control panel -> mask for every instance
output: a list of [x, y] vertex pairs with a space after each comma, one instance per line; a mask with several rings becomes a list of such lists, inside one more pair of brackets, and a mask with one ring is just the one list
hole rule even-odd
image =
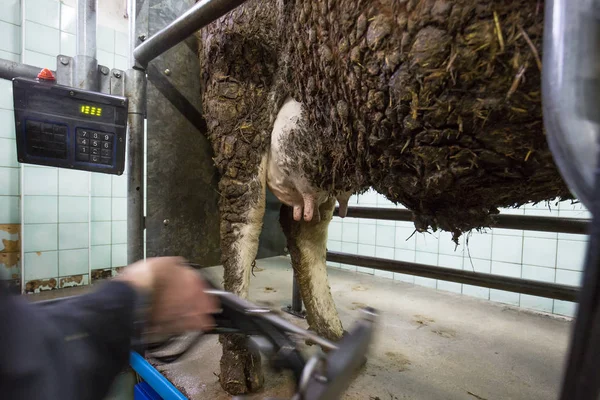
[[87, 91], [40, 80], [34, 80], [16, 77], [13, 81], [13, 91], [18, 160], [22, 163], [41, 165], [120, 175], [124, 172], [128, 100], [123, 97]]

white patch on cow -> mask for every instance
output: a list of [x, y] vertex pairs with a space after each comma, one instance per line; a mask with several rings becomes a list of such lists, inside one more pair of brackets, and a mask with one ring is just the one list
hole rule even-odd
[[243, 298], [247, 298], [251, 270], [251, 266], [255, 259], [257, 253], [259, 242], [259, 237], [261, 232], [266, 202], [266, 180], [267, 154], [265, 154], [262, 159], [256, 179], [260, 180], [261, 188], [259, 197], [256, 203], [252, 205], [248, 212], [247, 223], [242, 226], [239, 231], [239, 239], [236, 244], [236, 252], [239, 258], [237, 265], [244, 269], [242, 274], [243, 279], [239, 287], [238, 295]]

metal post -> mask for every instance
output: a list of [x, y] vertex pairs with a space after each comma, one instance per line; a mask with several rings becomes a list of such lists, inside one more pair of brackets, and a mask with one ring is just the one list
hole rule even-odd
[[136, 48], [133, 54], [137, 62], [145, 68], [148, 64], [152, 60], [169, 49], [181, 42], [200, 29], [214, 21], [245, 2], [247, 0], [204, 0], [200, 1], [178, 18]]
[[75, 65], [73, 86], [83, 89], [95, 91], [99, 90], [98, 79], [98, 66], [96, 56], [96, 20], [97, 0], [78, 0], [77, 5], [76, 32], [76, 56], [74, 62]]
[[305, 313], [302, 309], [303, 307], [302, 300], [300, 290], [297, 280], [294, 273], [293, 282], [292, 305], [282, 308], [283, 311], [299, 318], [305, 318]]

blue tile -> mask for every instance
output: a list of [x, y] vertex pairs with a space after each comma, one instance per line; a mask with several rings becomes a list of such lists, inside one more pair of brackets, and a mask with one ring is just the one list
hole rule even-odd
[[439, 246], [439, 254], [458, 256], [462, 257], [464, 250], [464, 244], [465, 240], [464, 237], [459, 238], [459, 245], [452, 241], [452, 234], [448, 232], [440, 232], [438, 240]]
[[114, 53], [98, 49], [97, 51], [97, 55], [98, 65], [102, 65], [108, 67], [109, 69], [113, 69], [114, 67]]
[[127, 177], [126, 175], [118, 176], [113, 175], [112, 178], [112, 197], [116, 197], [125, 198], [127, 197]]
[[554, 304], [553, 313], [565, 316], [571, 317], [575, 317], [578, 307], [577, 303], [570, 302], [558, 300], [554, 300]]
[[554, 283], [556, 270], [554, 268], [540, 267], [539, 266], [523, 265], [522, 268], [522, 278], [532, 280], [546, 282]]
[[40, 224], [49, 223], [56, 224], [58, 221], [58, 198], [55, 196], [24, 196], [24, 223], [29, 224]]
[[37, 279], [44, 279], [53, 278], [58, 276], [58, 252], [54, 251], [45, 251], [43, 252], [25, 253], [24, 258], [24, 277], [26, 281]]
[[99, 197], [112, 197], [112, 179], [111, 175], [96, 173], [91, 173], [92, 185], [92, 196]]
[[497, 261], [493, 260], [491, 266], [491, 273], [494, 275], [513, 277], [520, 278], [521, 274], [522, 264], [517, 264], [502, 262]]
[[414, 226], [412, 227], [401, 225], [397, 225], [395, 231], [395, 248], [399, 249], [412, 250], [416, 250], [416, 235], [415, 231]]
[[112, 222], [92, 222], [91, 227], [91, 245], [107, 245], [112, 243]]
[[492, 260], [510, 263], [522, 263], [523, 243], [523, 238], [521, 237], [493, 235], [492, 254]]
[[470, 285], [463, 284], [462, 287], [462, 294], [464, 295], [482, 299], [489, 300], [490, 294], [490, 289], [488, 288], [481, 287]]
[[92, 197], [92, 221], [111, 221], [111, 212], [112, 202], [111, 198], [99, 197]]
[[0, 21], [0, 38], [3, 38], [0, 41], [0, 49], [8, 52], [13, 53], [19, 54], [21, 51], [20, 47], [21, 45], [21, 27], [13, 24], [2, 21]]
[[369, 245], [375, 245], [376, 243], [377, 225], [369, 225], [359, 224], [358, 229], [358, 242], [360, 246], [360, 244]]
[[358, 243], [358, 237], [359, 229], [357, 224], [346, 224], [344, 221], [342, 229], [342, 240], [343, 242], [347, 242]]
[[56, 56], [45, 54], [29, 50], [25, 50], [23, 58], [24, 63], [41, 68], [47, 68], [52, 70], [56, 70]]
[[417, 252], [438, 253], [439, 251], [439, 242], [436, 236], [432, 234], [428, 233], [416, 233], [416, 248]]
[[327, 250], [330, 251], [341, 252], [342, 247], [342, 243], [341, 241], [333, 240], [328, 240], [327, 245]]
[[64, 32], [60, 32], [60, 54], [65, 56], [72, 57], [76, 57], [76, 39], [75, 35]]
[[[342, 248], [341, 252], [349, 254], [357, 254], [358, 252], [358, 244], [356, 243], [346, 242], [342, 242]], [[347, 264], [341, 264], [341, 268], [344, 269], [352, 271], [356, 271], [356, 266]]]
[[23, 237], [23, 248], [24, 252], [36, 252], [53, 251], [57, 250], [57, 224], [33, 224], [24, 226]]
[[546, 298], [535, 296], [528, 295], [524, 294], [520, 294], [520, 307], [549, 313], [552, 313], [553, 309], [553, 299]]
[[88, 249], [80, 249], [78, 250], [65, 250], [59, 251], [59, 276], [66, 276], [86, 274], [89, 272], [89, 254]]
[[556, 264], [557, 244], [557, 239], [552, 239], [544, 238], [524, 237], [523, 248], [523, 258], [522, 263], [530, 265], [534, 265], [554, 268]]
[[106, 51], [110, 53], [115, 53], [115, 30], [104, 26], [97, 26], [97, 47], [98, 49]]
[[65, 169], [60, 169], [58, 178], [59, 186], [59, 195], [64, 196], [83, 196], [88, 197], [90, 192], [90, 173], [85, 171], [80, 171]]
[[112, 224], [112, 244], [127, 244], [127, 221], [113, 221]]
[[20, 193], [20, 189], [19, 168], [0, 167], [0, 196], [18, 196]]
[[0, 137], [5, 138], [12, 139], [16, 139], [15, 132], [15, 128], [14, 111], [5, 109], [0, 109]]
[[385, 259], [394, 260], [395, 252], [394, 253], [394, 248], [386, 247], [376, 246], [375, 251], [375, 255], [376, 257]]
[[341, 223], [336, 221], [332, 221], [329, 225], [328, 230], [328, 239], [330, 240], [334, 240], [341, 241], [342, 235], [342, 225]]
[[386, 226], [378, 225], [376, 229], [377, 229], [376, 245], [378, 246], [394, 248], [395, 244], [395, 226]]
[[0, 58], [10, 61], [16, 62], [20, 62], [21, 58], [20, 54], [9, 52], [2, 50], [0, 50]]
[[104, 246], [91, 246], [91, 269], [102, 269], [111, 267], [111, 245], [106, 245]]
[[559, 240], [558, 243], [557, 260], [556, 267], [562, 269], [578, 271], [583, 270], [587, 248], [587, 242], [564, 240]]
[[[438, 254], [429, 253], [423, 252], [416, 252], [416, 263], [424, 264], [429, 265], [437, 265], [438, 259]], [[437, 285], [437, 281], [434, 279], [415, 276], [414, 281], [415, 285], [423, 286], [436, 289]]]
[[129, 55], [129, 37], [128, 33], [124, 32], [119, 32], [117, 31], [115, 35], [115, 53], [120, 56], [128, 57]]
[[89, 222], [89, 198], [84, 197], [60, 196], [58, 201], [59, 209], [59, 223], [64, 223]]
[[13, 110], [13, 97], [12, 82], [8, 80], [0, 79], [0, 109], [4, 109]]
[[127, 245], [124, 244], [112, 245], [112, 267], [121, 267], [127, 265]]
[[490, 300], [496, 302], [518, 306], [520, 301], [519, 293], [516, 293], [498, 290], [490, 289]]
[[36, 22], [56, 29], [60, 28], [59, 21], [60, 23], [60, 6], [58, 1], [54, 0], [23, 0], [25, 7], [25, 16], [26, 20]]
[[88, 248], [89, 246], [89, 223], [61, 223], [58, 230], [59, 234], [59, 250], [79, 249]]
[[112, 221], [122, 221], [127, 220], [127, 199], [123, 198], [112, 198]]
[[0, 196], [0, 224], [15, 224], [20, 223], [20, 208], [19, 197], [15, 196]]
[[471, 232], [463, 238], [465, 247], [465, 256], [475, 258], [488, 260], [492, 258], [492, 234], [488, 233]]
[[16, 25], [21, 25], [21, 0], [3, 0], [2, 7], [2, 11], [0, 14], [0, 21], [7, 22]]
[[25, 49], [38, 53], [44, 54], [55, 57], [60, 53], [60, 32], [57, 28], [53, 28], [29, 21], [26, 21], [25, 28]]
[[23, 172], [24, 178], [23, 194], [26, 196], [31, 195], [56, 196], [58, 193], [58, 170], [55, 168], [25, 168]]
[[72, 34], [76, 34], [76, 8], [68, 6], [64, 4], [61, 4], [61, 31], [63, 31]]
[[19, 165], [17, 156], [16, 141], [17, 140], [0, 138], [0, 167], [18, 167]]
[[555, 283], [560, 284], [574, 286], [581, 286], [582, 272], [566, 270], [558, 269], [556, 271]]

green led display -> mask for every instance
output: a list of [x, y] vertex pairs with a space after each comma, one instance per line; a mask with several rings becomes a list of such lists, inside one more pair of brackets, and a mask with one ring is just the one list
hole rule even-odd
[[102, 109], [103, 108], [94, 106], [86, 105], [81, 105], [80, 108], [80, 113], [83, 114], [93, 116], [98, 116], [98, 117], [102, 115]]

